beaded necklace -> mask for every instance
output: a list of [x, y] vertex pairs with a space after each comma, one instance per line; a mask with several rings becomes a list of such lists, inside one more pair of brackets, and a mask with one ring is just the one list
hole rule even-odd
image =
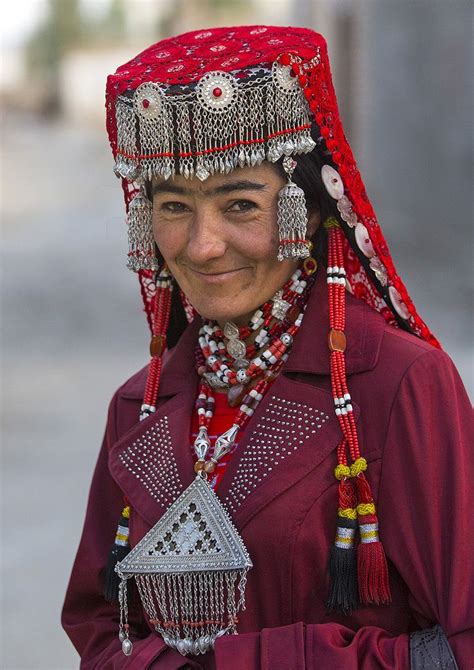
[[[317, 265], [315, 259], [307, 259], [302, 268], [297, 270], [283, 288], [277, 292], [273, 298], [255, 312], [248, 325], [239, 328], [234, 323], [227, 323], [222, 331], [216, 323], [205, 322], [199, 332], [199, 346], [196, 350], [196, 368], [202, 379], [195, 407], [198, 417], [198, 434], [193, 446], [196, 454], [195, 472], [213, 473], [220, 459], [232, 450], [238, 434], [246, 425], [286, 361], [294, 339], [301, 325], [309, 294], [313, 284]], [[207, 459], [211, 445], [208, 433], [215, 406], [214, 392], [215, 388], [228, 389], [228, 401], [230, 406], [240, 406], [232, 426], [216, 439], [212, 456]], [[265, 334], [248, 347], [243, 339], [259, 328], [265, 329]], [[223, 340], [227, 332], [233, 345], [230, 349]], [[254, 355], [250, 363], [243, 355], [249, 356], [250, 352]], [[271, 321], [276, 315], [277, 321], [270, 326]], [[234, 343], [240, 342], [242, 347]]]

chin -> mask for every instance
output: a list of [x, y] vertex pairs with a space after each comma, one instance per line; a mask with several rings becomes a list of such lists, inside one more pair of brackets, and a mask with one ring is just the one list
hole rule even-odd
[[[196, 301], [198, 304], [191, 303], [198, 312], [203, 318], [221, 323], [224, 323], [229, 321], [238, 322], [242, 321], [246, 323], [248, 314], [252, 314], [258, 307], [243, 308], [239, 309], [238, 305], [231, 305], [231, 300], [226, 300], [224, 305], [209, 304], [209, 302], [203, 303]], [[228, 308], [232, 306], [232, 310]]]

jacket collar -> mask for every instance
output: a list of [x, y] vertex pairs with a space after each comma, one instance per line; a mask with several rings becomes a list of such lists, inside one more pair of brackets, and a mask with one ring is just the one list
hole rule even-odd
[[[295, 340], [283, 373], [302, 373], [326, 376], [330, 375], [330, 356], [327, 342], [329, 327], [329, 308], [325, 268], [321, 266], [318, 271], [300, 331]], [[385, 321], [380, 314], [346, 291], [346, 332], [347, 348], [345, 354], [347, 375], [349, 375], [373, 369], [377, 363], [384, 330], [386, 326]], [[177, 344], [165, 357], [160, 384], [159, 398], [163, 398], [173, 396], [187, 386], [195, 376], [195, 362], [194, 351], [201, 322], [198, 316], [187, 328]], [[143, 397], [147, 369], [143, 368], [123, 389], [121, 395], [128, 398], [139, 399]]]

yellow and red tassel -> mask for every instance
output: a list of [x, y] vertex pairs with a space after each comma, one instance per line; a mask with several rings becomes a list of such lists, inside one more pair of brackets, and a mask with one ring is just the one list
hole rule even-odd
[[380, 540], [378, 531], [379, 527], [377, 514], [370, 486], [364, 473], [367, 467], [365, 459], [359, 458], [352, 464], [351, 469], [355, 484], [357, 495], [357, 518], [359, 526], [360, 540], [357, 555], [357, 568], [360, 600], [362, 604], [385, 604], [391, 601], [391, 597], [387, 562], [383, 546]]

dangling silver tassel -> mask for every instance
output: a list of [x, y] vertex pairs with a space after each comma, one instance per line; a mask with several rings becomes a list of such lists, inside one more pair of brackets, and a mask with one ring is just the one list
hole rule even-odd
[[120, 620], [119, 629], [119, 639], [122, 644], [122, 650], [125, 656], [130, 656], [133, 650], [133, 644], [129, 638], [128, 610], [127, 589], [127, 577], [120, 580], [119, 591]]
[[278, 260], [291, 259], [303, 259], [310, 256], [310, 244], [306, 237], [308, 220], [306, 203], [304, 191], [292, 181], [292, 176], [297, 163], [292, 157], [288, 156], [283, 161], [283, 167], [288, 177], [288, 183], [279, 191], [277, 217], [279, 236]]
[[152, 225], [152, 204], [146, 196], [144, 192], [140, 191], [131, 201], [129, 207], [127, 217], [129, 247], [127, 267], [135, 272], [141, 270], [158, 270], [159, 266], [155, 251], [155, 244]]

